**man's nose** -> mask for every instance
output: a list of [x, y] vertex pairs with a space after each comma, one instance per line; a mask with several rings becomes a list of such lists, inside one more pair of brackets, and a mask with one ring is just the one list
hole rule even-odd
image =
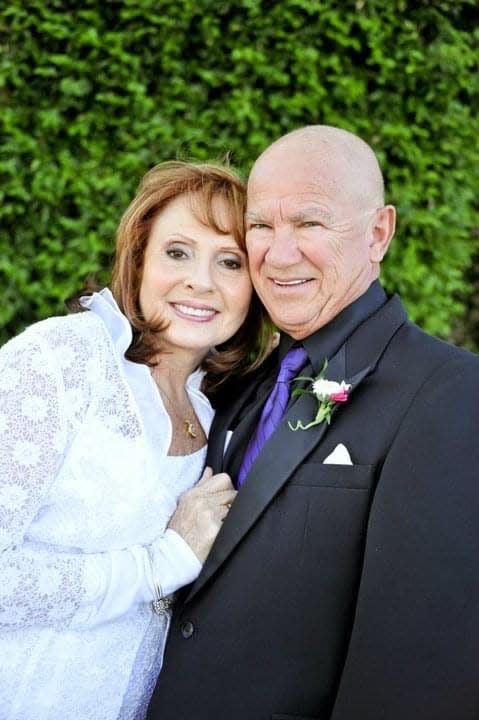
[[266, 253], [265, 258], [269, 265], [279, 268], [285, 268], [296, 264], [301, 261], [302, 255], [294, 235], [294, 230], [289, 228], [275, 229], [268, 249]]

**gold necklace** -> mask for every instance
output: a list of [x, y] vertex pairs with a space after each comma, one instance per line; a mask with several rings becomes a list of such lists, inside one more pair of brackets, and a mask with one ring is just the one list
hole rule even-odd
[[183, 426], [184, 431], [187, 436], [192, 439], [196, 439], [197, 435], [195, 423], [185, 417], [182, 418], [177, 411], [174, 405], [169, 396], [156, 379], [154, 378], [161, 395], [167, 402], [171, 411], [172, 411], [174, 416], [180, 421]]

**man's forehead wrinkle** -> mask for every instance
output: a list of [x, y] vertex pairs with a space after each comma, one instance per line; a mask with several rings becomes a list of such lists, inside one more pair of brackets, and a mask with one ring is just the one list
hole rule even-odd
[[324, 201], [314, 198], [315, 193], [311, 193], [291, 194], [273, 198], [266, 194], [263, 198], [256, 195], [253, 202], [246, 211], [245, 217], [250, 220], [262, 220], [266, 217], [273, 216], [278, 213], [281, 219], [296, 222], [307, 219], [313, 219], [319, 217], [330, 220], [332, 216], [330, 210], [324, 205]]

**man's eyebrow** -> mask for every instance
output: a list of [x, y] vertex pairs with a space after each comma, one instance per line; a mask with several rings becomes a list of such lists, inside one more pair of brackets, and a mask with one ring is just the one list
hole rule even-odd
[[249, 211], [247, 210], [245, 214], [245, 219], [251, 220], [255, 220], [255, 221], [264, 219], [264, 216], [254, 211]]
[[331, 221], [332, 217], [330, 213], [322, 208], [317, 206], [312, 206], [301, 210], [289, 216], [290, 221], [297, 223], [303, 221], [318, 218], [328, 221]]
[[[315, 206], [311, 206], [294, 213], [288, 217], [289, 221], [296, 223], [317, 218], [330, 222], [332, 219], [331, 213], [321, 207]], [[261, 222], [265, 220], [265, 215], [253, 210], [245, 212], [245, 219], [254, 222]]]

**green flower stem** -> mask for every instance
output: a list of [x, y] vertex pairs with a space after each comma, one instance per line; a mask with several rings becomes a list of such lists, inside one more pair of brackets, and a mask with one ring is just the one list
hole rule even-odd
[[295, 425], [289, 421], [288, 424], [289, 428], [294, 431], [301, 430], [307, 430], [324, 422], [330, 425], [331, 416], [335, 403], [331, 401], [322, 400], [320, 404], [316, 416], [310, 423], [304, 424], [299, 420]]

